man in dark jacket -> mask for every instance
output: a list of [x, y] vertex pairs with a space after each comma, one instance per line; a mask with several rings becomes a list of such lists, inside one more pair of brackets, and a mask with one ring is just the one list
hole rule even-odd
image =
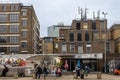
[[9, 69], [8, 68], [5, 64], [4, 67], [4, 68], [1, 75], [2, 77], [6, 77], [6, 75]]
[[42, 69], [39, 64], [36, 68], [36, 75], [37, 79], [40, 79], [40, 74], [42, 74]]
[[48, 75], [47, 67], [45, 65], [43, 68], [44, 79], [46, 79], [47, 73]]

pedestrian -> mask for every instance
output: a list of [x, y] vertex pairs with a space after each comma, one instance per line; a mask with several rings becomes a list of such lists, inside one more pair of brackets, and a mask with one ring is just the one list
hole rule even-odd
[[44, 79], [46, 79], [47, 73], [48, 75], [47, 67], [45, 65], [43, 68]]
[[82, 68], [80, 71], [80, 78], [83, 79], [84, 79], [84, 70]]
[[87, 78], [88, 74], [88, 72], [89, 74], [91, 70], [90, 69], [88, 66], [85, 66], [85, 75]]
[[36, 68], [36, 78], [39, 79], [40, 79], [40, 75], [42, 74], [42, 69], [40, 65], [39, 64]]
[[4, 68], [1, 75], [2, 77], [6, 77], [6, 75], [9, 70], [7, 66], [5, 65], [4, 64]]
[[75, 68], [76, 72], [76, 77], [77, 79], [79, 75], [80, 77], [80, 68], [77, 64]]
[[57, 75], [59, 78], [62, 74], [61, 73], [61, 68], [59, 66], [57, 69]]

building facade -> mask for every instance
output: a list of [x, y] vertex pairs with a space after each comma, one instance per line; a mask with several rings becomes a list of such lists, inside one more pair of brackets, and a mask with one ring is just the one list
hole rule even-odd
[[62, 29], [70, 29], [70, 26], [65, 26], [62, 22], [61, 24], [55, 25], [48, 27], [48, 33], [47, 31], [48, 37], [59, 37], [59, 30]]
[[111, 36], [111, 40], [114, 41], [115, 45], [114, 50], [115, 48], [115, 52], [116, 53], [112, 54], [107, 55], [107, 59], [111, 73], [113, 70], [114, 69], [120, 64], [120, 58], [119, 60], [120, 56], [120, 23], [116, 22], [118, 23], [113, 24], [109, 31], [110, 31]]
[[100, 70], [101, 71], [104, 66], [107, 62], [106, 61], [106, 57], [104, 57], [108, 54], [115, 53], [114, 45], [114, 41], [111, 40], [110, 33], [108, 29], [107, 28], [107, 19], [103, 19], [98, 18], [94, 19], [81, 19], [73, 20], [72, 22], [71, 29], [60, 29], [59, 48], [59, 53], [68, 55], [72, 55], [71, 56], [67, 56], [62, 58], [64, 63], [65, 60], [68, 60], [69, 68], [69, 70], [74, 70], [75, 68], [74, 66], [76, 65], [78, 60], [80, 60], [80, 62], [83, 66], [84, 67], [85, 65], [89, 66], [92, 70], [96, 71]]
[[46, 37], [42, 38], [42, 53], [45, 54], [58, 54], [58, 40], [60, 40], [56, 37]]
[[120, 24], [119, 23], [117, 24], [113, 24], [111, 28], [110, 27], [111, 39], [112, 40], [116, 41], [115, 42], [115, 53], [120, 53], [120, 44], [119, 40], [120, 38], [120, 32], [119, 34], [120, 30]]
[[19, 54], [17, 53], [24, 54], [35, 54], [39, 53], [39, 47], [40, 27], [36, 14], [32, 5], [25, 5], [21, 3], [16, 3], [18, 2], [14, 3], [9, 2], [5, 3], [1, 3], [0, 6], [0, 53], [7, 54], [15, 53]]

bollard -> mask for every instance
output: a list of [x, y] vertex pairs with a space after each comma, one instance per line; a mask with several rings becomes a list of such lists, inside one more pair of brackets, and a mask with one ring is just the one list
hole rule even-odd
[[33, 79], [36, 79], [37, 78], [35, 72], [33, 75]]
[[101, 72], [98, 72], [97, 75], [97, 79], [101, 79]]
[[18, 75], [17, 72], [14, 72], [14, 79], [18, 79]]
[[76, 73], [73, 73], [74, 78], [73, 76], [74, 79], [78, 79], [78, 77]]

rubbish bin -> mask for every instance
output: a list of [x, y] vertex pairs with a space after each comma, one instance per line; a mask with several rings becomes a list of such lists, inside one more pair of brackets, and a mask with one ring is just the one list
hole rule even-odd
[[75, 70], [73, 70], [73, 77], [74, 79], [78, 79], [78, 77]]
[[97, 79], [101, 79], [101, 72], [97, 72]]
[[18, 73], [16, 72], [14, 72], [14, 79], [18, 79]]

